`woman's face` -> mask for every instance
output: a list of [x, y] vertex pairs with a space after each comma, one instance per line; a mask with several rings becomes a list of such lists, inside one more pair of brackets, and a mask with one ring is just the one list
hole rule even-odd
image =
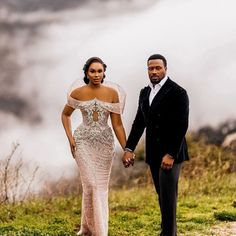
[[100, 84], [102, 81], [104, 77], [104, 69], [102, 64], [98, 62], [93, 62], [90, 66], [87, 73], [87, 76], [90, 82], [91, 83], [95, 85]]

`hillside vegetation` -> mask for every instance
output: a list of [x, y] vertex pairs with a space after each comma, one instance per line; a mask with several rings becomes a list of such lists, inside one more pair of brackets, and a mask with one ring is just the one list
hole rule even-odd
[[[235, 153], [221, 148], [214, 145], [207, 145], [202, 141], [196, 141], [193, 137], [188, 137], [189, 149], [191, 161], [185, 163], [183, 168], [179, 186], [179, 195], [177, 219], [179, 235], [214, 235], [211, 231], [211, 227], [220, 223], [225, 222], [236, 221], [236, 173]], [[70, 186], [70, 191], [50, 193], [50, 195], [44, 194], [20, 203], [8, 203], [0, 205], [0, 235], [21, 235], [55, 236], [74, 235], [79, 226], [81, 211], [81, 196], [78, 190], [74, 189]], [[142, 155], [138, 156], [136, 166], [143, 165], [143, 168], [139, 168], [139, 176], [134, 167], [126, 172], [130, 181], [126, 181], [117, 180], [121, 184], [111, 188], [109, 199], [110, 213], [109, 232], [109, 236], [127, 235], [132, 236], [140, 235], [145, 236], [156, 235], [160, 230], [160, 212], [158, 208], [156, 195], [153, 188], [148, 168], [141, 161]], [[60, 185], [59, 181], [56, 185]]]

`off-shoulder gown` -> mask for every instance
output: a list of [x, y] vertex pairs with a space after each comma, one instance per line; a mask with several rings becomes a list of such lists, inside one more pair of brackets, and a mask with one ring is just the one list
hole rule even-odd
[[79, 233], [88, 233], [85, 235], [100, 236], [108, 236], [108, 187], [113, 157], [114, 157], [114, 137], [111, 128], [108, 124], [108, 119], [111, 112], [116, 113], [121, 113], [121, 108], [120, 103], [109, 103], [96, 98], [86, 101], [81, 101], [74, 99], [70, 96], [68, 98], [68, 105], [76, 109], [80, 109], [84, 121], [78, 126], [74, 132], [74, 138], [76, 145], [76, 155], [75, 159], [78, 165], [81, 178], [83, 191], [82, 200], [81, 229]]

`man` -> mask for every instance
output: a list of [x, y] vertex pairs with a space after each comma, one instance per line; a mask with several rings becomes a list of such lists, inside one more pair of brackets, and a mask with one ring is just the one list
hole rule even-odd
[[154, 54], [148, 58], [147, 64], [148, 68], [148, 73], [150, 81], [149, 85], [140, 91], [138, 110], [128, 138], [123, 158], [123, 162], [126, 168], [134, 162], [133, 153], [138, 142], [146, 127], [146, 161], [149, 165], [156, 191], [158, 195], [159, 203], [161, 211], [162, 222], [161, 223], [162, 229], [161, 236], [177, 236], [176, 219], [176, 208], [177, 200], [178, 180], [182, 162], [189, 159], [187, 150], [187, 146], [185, 136], [188, 127], [189, 105], [188, 95], [185, 90], [167, 76], [167, 62], [164, 56], [158, 54]]

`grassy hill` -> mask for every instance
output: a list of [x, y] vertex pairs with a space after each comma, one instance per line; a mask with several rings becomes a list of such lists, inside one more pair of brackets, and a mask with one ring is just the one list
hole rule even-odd
[[[2, 205], [0, 208], [0, 235], [18, 235], [20, 236], [25, 235], [29, 236], [31, 235], [52, 236], [75, 235], [74, 230], [80, 221], [80, 217], [81, 209], [80, 205], [81, 197], [57, 197], [49, 200], [35, 200], [25, 203], [17, 205]], [[160, 229], [160, 213], [157, 204], [157, 200], [153, 189], [150, 185], [144, 188], [135, 188], [127, 190], [119, 190], [111, 191], [109, 200], [110, 204], [110, 211], [109, 234], [111, 236], [125, 235], [134, 236], [140, 235], [145, 236], [155, 235]], [[190, 194], [186, 195], [180, 194], [178, 206], [178, 212], [177, 216], [179, 233], [183, 235], [210, 235], [209, 230], [212, 226], [222, 221], [236, 221], [236, 212], [235, 191], [224, 193], [215, 193], [211, 195], [199, 194]]]
[[[207, 145], [201, 141], [197, 141], [189, 136], [189, 148], [191, 161], [185, 163], [180, 180], [179, 187], [179, 195], [177, 219], [178, 223], [178, 234], [187, 236], [196, 235], [213, 235], [210, 230], [211, 227], [222, 222], [236, 221], [236, 172], [235, 153], [215, 146]], [[55, 194], [50, 196], [38, 197], [21, 203], [13, 204], [2, 204], [0, 207], [0, 235], [15, 236], [13, 235], [36, 236], [58, 236], [75, 235], [75, 230], [80, 222], [81, 208], [81, 195], [70, 192], [67, 196]], [[123, 185], [118, 188], [111, 188], [109, 199], [110, 212], [109, 231], [109, 236], [123, 236], [127, 235], [132, 236], [145, 236], [156, 235], [160, 230], [160, 212], [158, 208], [156, 195], [150, 180], [150, 176], [146, 167], [138, 174], [130, 175], [130, 181], [132, 184]], [[141, 162], [137, 161], [136, 166], [140, 165]], [[133, 173], [131, 168], [128, 173]]]

